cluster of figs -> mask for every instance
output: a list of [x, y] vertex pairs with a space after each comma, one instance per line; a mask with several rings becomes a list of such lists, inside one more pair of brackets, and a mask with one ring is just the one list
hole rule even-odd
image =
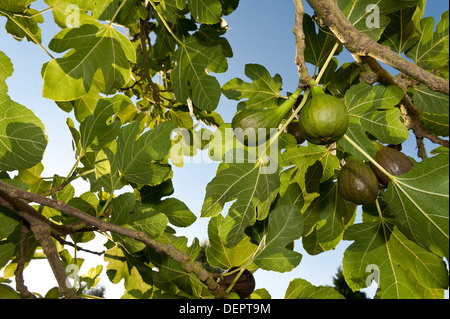
[[[314, 81], [310, 82], [311, 96], [300, 112], [298, 121], [292, 121], [284, 130], [294, 136], [299, 145], [306, 140], [311, 143], [319, 145], [325, 145], [333, 143], [342, 138], [347, 130], [349, 121], [348, 108], [342, 100], [324, 92]], [[338, 189], [343, 199], [358, 205], [364, 205], [374, 203], [381, 187], [387, 187], [391, 178], [374, 165], [370, 165], [355, 157], [350, 156], [341, 170], [338, 177]], [[256, 146], [267, 141], [270, 136], [269, 128], [278, 128], [286, 114], [291, 110], [293, 105], [292, 100], [288, 100], [276, 108], [272, 109], [248, 109], [237, 113], [232, 121], [232, 127], [238, 140], [247, 146]], [[390, 176], [401, 175], [409, 171], [414, 165], [413, 161], [400, 151], [374, 142], [376, 153], [375, 160]]]

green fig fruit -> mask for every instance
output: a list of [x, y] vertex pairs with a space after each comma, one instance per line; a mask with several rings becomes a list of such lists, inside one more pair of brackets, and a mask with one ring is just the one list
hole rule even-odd
[[355, 157], [350, 157], [340, 171], [338, 178], [338, 190], [340, 194], [344, 199], [357, 205], [362, 205], [374, 203], [378, 195], [379, 188], [377, 178], [369, 166], [362, 161]]
[[347, 129], [349, 120], [348, 109], [343, 101], [333, 96], [324, 93], [321, 87], [313, 85], [311, 89], [312, 98], [308, 101], [301, 111], [299, 121], [300, 130], [309, 142], [320, 145], [330, 144], [339, 140], [345, 133]]
[[[249, 270], [245, 269], [244, 271], [232, 288], [231, 291], [237, 293], [241, 299], [244, 299], [251, 295], [254, 290], [256, 285], [254, 277]], [[236, 277], [239, 272], [236, 272], [230, 275], [225, 276], [219, 281], [219, 285], [225, 290], [232, 284]], [[237, 267], [233, 267], [226, 271], [230, 272], [237, 269]]]
[[[401, 175], [406, 173], [413, 168], [414, 162], [408, 157], [403, 153], [397, 150], [380, 144], [381, 143], [373, 142], [377, 152], [374, 159], [379, 164], [391, 175]], [[389, 183], [390, 179], [379, 169], [375, 165], [371, 164], [371, 167], [377, 177], [379, 182], [382, 186], [387, 187]]]
[[301, 91], [299, 88], [295, 93], [290, 96], [289, 99], [284, 102], [276, 108], [266, 109], [248, 109], [238, 112], [233, 118], [231, 124], [235, 135], [238, 140], [245, 145], [251, 147], [263, 144], [270, 139], [271, 129], [277, 129], [286, 114], [292, 108]]

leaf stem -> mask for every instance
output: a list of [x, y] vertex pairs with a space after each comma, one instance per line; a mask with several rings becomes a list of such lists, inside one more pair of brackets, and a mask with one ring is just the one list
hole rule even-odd
[[237, 282], [245, 270], [245, 268], [241, 268], [239, 272], [236, 276], [233, 281], [228, 287], [225, 292], [229, 294], [234, 286]]
[[325, 63], [315, 81], [318, 83], [319, 83], [327, 68], [331, 60], [339, 46], [340, 41], [336, 41], [336, 42]]
[[120, 5], [119, 7], [114, 14], [114, 15], [110, 21], [109, 24], [109, 26], [111, 26], [113, 22], [116, 18], [119, 13], [127, 1], [128, 0], [124, 0]]
[[366, 152], [358, 145], [348, 136], [345, 133], [343, 137], [346, 140], [354, 147], [363, 155], [375, 166], [392, 181], [395, 179], [393, 175], [386, 171], [386, 169], [379, 164]]

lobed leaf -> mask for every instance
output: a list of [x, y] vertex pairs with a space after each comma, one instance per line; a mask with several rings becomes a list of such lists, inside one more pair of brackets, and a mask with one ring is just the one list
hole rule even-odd
[[248, 100], [238, 103], [238, 110], [250, 108], [260, 109], [267, 108], [274, 108], [280, 104], [280, 99], [279, 94], [282, 84], [281, 76], [277, 73], [273, 78], [267, 69], [263, 66], [256, 64], [247, 64], [245, 67], [245, 75], [252, 80], [252, 83], [248, 83], [238, 78], [233, 79], [226, 83], [222, 88], [222, 93], [229, 99], [237, 100], [246, 99]]
[[315, 286], [303, 279], [298, 278], [291, 281], [286, 291], [285, 295], [285, 299], [345, 299], [341, 294], [331, 287], [323, 286]]
[[11, 100], [4, 88], [0, 87], [0, 170], [10, 171], [31, 168], [41, 161], [48, 142], [44, 126], [39, 118], [30, 110], [24, 106]]
[[68, 101], [77, 99], [88, 94], [97, 73], [101, 74], [103, 93], [111, 93], [115, 89], [123, 87], [131, 78], [130, 62], [136, 62], [135, 50], [130, 40], [110, 25], [103, 25], [97, 22], [90, 21], [77, 28], [63, 29], [50, 41], [49, 48], [54, 51], [60, 53], [70, 50], [65, 56], [50, 61], [45, 68], [43, 93], [44, 97], [57, 101]]
[[118, 139], [117, 146], [117, 154], [118, 166], [122, 176], [131, 182], [147, 185], [157, 185], [163, 182], [167, 177], [170, 172], [170, 166], [154, 162], [162, 159], [168, 155], [171, 145], [170, 135], [174, 127], [173, 122], [164, 122], [152, 130], [148, 131], [141, 135], [139, 133], [139, 122], [135, 122], [121, 128]]
[[212, 44], [203, 43], [195, 34], [186, 39], [173, 55], [176, 64], [172, 72], [172, 80], [174, 84], [174, 92], [177, 99], [182, 103], [186, 103], [188, 99], [191, 99], [193, 104], [201, 110], [212, 111], [216, 108], [219, 102], [221, 93], [220, 85], [216, 78], [208, 74], [207, 70], [218, 73], [226, 71], [228, 67], [226, 58], [223, 52], [221, 45], [216, 43]]
[[389, 213], [395, 216], [395, 224], [408, 239], [437, 254], [449, 258], [449, 182], [448, 178], [449, 172], [449, 159], [448, 155], [439, 155], [431, 158], [425, 159], [420, 163], [416, 163], [412, 170], [405, 174], [400, 176], [396, 176], [387, 189], [380, 197], [383, 202], [387, 205]]
[[[277, 173], [265, 174], [262, 167], [254, 163], [239, 163], [234, 160], [232, 164], [222, 163], [219, 168], [219, 171], [213, 180], [207, 185], [205, 199], [202, 208], [201, 217], [213, 217], [218, 215], [222, 210], [226, 202], [237, 199], [230, 208], [227, 215], [220, 225], [220, 236], [226, 247], [232, 248], [244, 238], [244, 232], [245, 228], [255, 221], [256, 218], [264, 219], [268, 213], [279, 186], [279, 179]], [[256, 212], [256, 207], [258, 207], [258, 215]]]

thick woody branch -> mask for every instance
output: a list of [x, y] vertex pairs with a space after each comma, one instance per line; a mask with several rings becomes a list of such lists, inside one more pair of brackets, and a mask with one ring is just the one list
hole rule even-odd
[[[18, 189], [0, 180], [0, 204], [17, 213], [22, 219], [28, 223], [36, 238], [39, 242], [48, 261], [58, 283], [59, 289], [63, 296], [67, 298], [73, 299], [77, 298], [75, 291], [68, 287], [66, 283], [67, 277], [65, 270], [59, 258], [57, 249], [51, 237], [52, 229], [51, 222], [41, 215], [19, 197], [15, 195]], [[22, 271], [20, 268], [18, 273], [19, 277], [18, 288], [22, 295], [24, 294], [29, 297], [23, 282]], [[22, 245], [21, 249], [23, 249], [23, 243]]]
[[[134, 230], [105, 221], [99, 219], [75, 208], [61, 201], [51, 199], [19, 189], [0, 180], [0, 195], [4, 194], [3, 198], [9, 202], [9, 198], [18, 201], [26, 200], [30, 202], [35, 202], [55, 209], [80, 220], [94, 227], [103, 232], [107, 231], [128, 237], [142, 242], [159, 253], [165, 253], [171, 258], [179, 263], [183, 269], [187, 272], [196, 274], [201, 281], [207, 284], [210, 291], [218, 298], [227, 298], [227, 294], [223, 288], [214, 280], [214, 275], [205, 270], [200, 263], [191, 261], [188, 255], [180, 251], [170, 244], [161, 243], [142, 232]], [[51, 239], [48, 225], [41, 225], [44, 223], [38, 223], [39, 227], [32, 230], [37, 232], [38, 240], [42, 240], [47, 243], [49, 238]], [[52, 251], [46, 251], [52, 256]]]
[[329, 0], [306, 0], [322, 20], [353, 55], [371, 57], [389, 65], [426, 85], [432, 90], [449, 95], [449, 82], [417, 66], [398, 55], [389, 48], [379, 44], [360, 32], [353, 26], [339, 9], [335, 1]]
[[65, 297], [71, 299], [79, 299], [76, 293], [67, 283], [67, 275], [63, 266], [59, 258], [57, 249], [52, 239], [51, 234], [51, 230], [49, 226], [44, 224], [37, 224], [31, 225], [31, 229], [33, 232], [36, 238], [40, 243], [44, 253], [49, 263], [59, 287], [61, 294]]

